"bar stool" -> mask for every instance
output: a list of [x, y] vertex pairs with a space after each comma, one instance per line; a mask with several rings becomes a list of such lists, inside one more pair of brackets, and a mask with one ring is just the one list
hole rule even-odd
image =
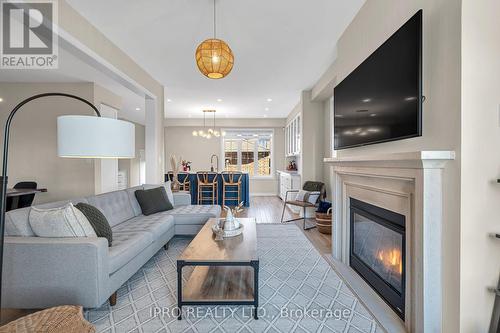
[[198, 190], [198, 204], [200, 205], [206, 201], [211, 200], [213, 205], [218, 202], [218, 185], [217, 178], [218, 174], [214, 172], [197, 172]]
[[[238, 171], [223, 171], [221, 175], [223, 186], [222, 192], [223, 196], [223, 202], [222, 200], [223, 205], [228, 206], [238, 206], [240, 202], [241, 198], [241, 193], [243, 173]], [[234, 205], [227, 205], [226, 202], [230, 201]]]
[[190, 186], [189, 173], [185, 172], [179, 172], [177, 177], [180, 184], [180, 190], [182, 191], [186, 191], [190, 193]]
[[[177, 179], [179, 183], [179, 190], [182, 191], [188, 191], [190, 194], [190, 188], [189, 173], [185, 172], [178, 172]], [[174, 176], [172, 171], [168, 171], [166, 175], [165, 176], [165, 181], [169, 181], [173, 182]]]

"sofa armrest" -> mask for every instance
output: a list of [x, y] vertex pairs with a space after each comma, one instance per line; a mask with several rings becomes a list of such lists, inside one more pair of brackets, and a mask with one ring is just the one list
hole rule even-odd
[[191, 195], [187, 192], [175, 192], [173, 193], [174, 199], [174, 204], [173, 202], [174, 207], [180, 206], [191, 205]]
[[108, 251], [108, 243], [106, 238], [90, 238], [85, 237], [71, 238], [14, 237], [13, 237], [6, 237], [4, 250], [3, 289], [4, 296], [2, 306], [12, 308], [44, 308], [64, 304], [78, 304], [84, 307], [99, 307], [110, 295], [106, 295], [109, 276]]

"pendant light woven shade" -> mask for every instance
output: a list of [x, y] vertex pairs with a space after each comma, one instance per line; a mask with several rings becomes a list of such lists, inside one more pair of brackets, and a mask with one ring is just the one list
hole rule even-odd
[[227, 43], [219, 39], [207, 39], [199, 45], [196, 51], [196, 62], [199, 69], [206, 77], [213, 79], [218, 79], [223, 78], [231, 72], [234, 62], [234, 57], [232, 52]]

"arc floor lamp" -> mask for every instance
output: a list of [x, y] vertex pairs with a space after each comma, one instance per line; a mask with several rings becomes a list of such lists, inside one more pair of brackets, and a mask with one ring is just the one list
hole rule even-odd
[[16, 105], [9, 115], [5, 123], [3, 149], [3, 154], [0, 201], [0, 309], [1, 307], [1, 294], [5, 223], [7, 184], [8, 180], [7, 175], [9, 138], [11, 122], [17, 111], [26, 104], [34, 100], [46, 97], [55, 96], [70, 98], [83, 102], [93, 109], [97, 116], [83, 116], [77, 115], [63, 116], [57, 117], [57, 140], [59, 157], [80, 158], [135, 158], [135, 128], [132, 123], [110, 118], [103, 118], [97, 108], [90, 102], [80, 97], [71, 94], [61, 93], [43, 93], [27, 98]]

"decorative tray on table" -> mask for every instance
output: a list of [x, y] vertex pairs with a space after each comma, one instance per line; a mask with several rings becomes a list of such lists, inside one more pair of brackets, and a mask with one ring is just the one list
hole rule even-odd
[[233, 237], [240, 235], [243, 231], [243, 224], [240, 224], [238, 228], [231, 230], [226, 230], [222, 228], [217, 224], [213, 224], [212, 226], [212, 230], [213, 232], [216, 236], [220, 236], [224, 238]]

